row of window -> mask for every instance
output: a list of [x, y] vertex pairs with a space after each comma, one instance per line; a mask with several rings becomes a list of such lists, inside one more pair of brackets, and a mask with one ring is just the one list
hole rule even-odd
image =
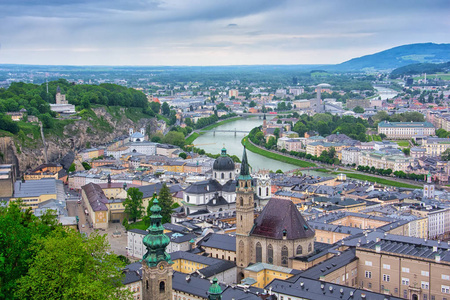
[[[281, 262], [282, 266], [288, 266], [288, 250], [287, 246], [283, 246], [281, 252]], [[255, 251], [256, 253], [256, 262], [262, 262], [262, 248], [261, 243], [257, 242]], [[269, 244], [267, 248], [267, 263], [273, 264], [273, 248], [271, 244]], [[296, 250], [296, 255], [302, 255], [303, 253], [303, 249], [301, 245], [299, 245]], [[312, 243], [309, 243], [308, 248], [308, 252], [309, 254], [312, 250]], [[239, 246], [241, 247], [242, 244], [242, 254], [243, 252], [243, 248], [244, 246], [242, 241], [240, 241]]]

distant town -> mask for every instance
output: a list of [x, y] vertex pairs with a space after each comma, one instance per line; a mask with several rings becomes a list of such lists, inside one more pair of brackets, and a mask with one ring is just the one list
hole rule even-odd
[[[321, 71], [311, 72], [305, 82], [300, 75], [270, 83], [234, 80], [167, 82], [152, 74], [105, 75], [91, 76], [75, 73], [10, 70], [2, 78], [0, 91], [2, 143], [0, 173], [2, 208], [0, 217], [9, 215], [13, 204], [39, 218], [53, 216], [63, 228], [70, 228], [87, 237], [96, 233], [106, 237], [112, 253], [122, 258], [121, 281], [130, 299], [407, 299], [437, 300], [450, 298], [450, 201], [449, 197], [450, 153], [450, 79], [447, 74], [407, 75], [392, 79], [386, 73], [341, 75]], [[39, 89], [41, 97], [48, 97], [48, 112], [33, 98], [26, 98]], [[81, 121], [90, 122], [81, 133], [64, 127]], [[123, 114], [131, 120], [120, 131], [112, 126]], [[249, 129], [242, 127], [248, 119], [259, 125]], [[139, 113], [127, 113], [130, 108], [139, 108]], [[275, 166], [282, 163], [284, 167], [268, 168], [270, 162]], [[111, 107], [119, 107], [116, 116]], [[53, 147], [59, 140], [62, 148]], [[260, 158], [252, 161], [250, 154]], [[83, 133], [83, 143], [77, 141]]]

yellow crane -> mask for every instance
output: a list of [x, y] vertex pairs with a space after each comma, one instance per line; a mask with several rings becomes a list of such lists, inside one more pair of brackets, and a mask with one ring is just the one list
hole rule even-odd
[[197, 146], [210, 145], [216, 144], [215, 141], [214, 143], [210, 143], [196, 144], [187, 145], [184, 147], [193, 147]]

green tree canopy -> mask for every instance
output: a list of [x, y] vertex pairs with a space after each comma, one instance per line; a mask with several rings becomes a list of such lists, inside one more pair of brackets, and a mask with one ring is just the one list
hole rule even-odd
[[356, 113], [363, 113], [365, 112], [364, 108], [360, 107], [362, 106], [357, 106], [352, 110]]
[[137, 188], [129, 188], [127, 191], [127, 197], [123, 203], [124, 207], [125, 207], [125, 211], [128, 215], [130, 220], [134, 222], [138, 219], [142, 217], [143, 211], [143, 193]]
[[26, 276], [19, 279], [16, 294], [18, 299], [97, 299], [130, 299], [130, 294], [128, 290], [122, 288], [121, 280], [123, 263], [113, 254], [107, 254], [110, 249], [106, 236], [93, 233], [85, 239], [80, 233], [73, 230], [65, 230], [61, 228], [54, 231], [47, 238], [37, 239], [33, 244], [32, 250], [36, 252], [31, 258], [31, 264]]
[[158, 197], [160, 208], [161, 206], [162, 223], [169, 223], [171, 222], [171, 218], [172, 208], [173, 202], [169, 187], [167, 187], [166, 183], [163, 183], [163, 184], [160, 191], [159, 192], [159, 197]]

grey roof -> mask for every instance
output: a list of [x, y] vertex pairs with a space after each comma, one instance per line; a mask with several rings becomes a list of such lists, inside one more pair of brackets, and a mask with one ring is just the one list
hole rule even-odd
[[192, 184], [187, 188], [185, 189], [185, 193], [194, 194], [204, 194], [210, 192], [222, 191], [222, 187], [218, 181], [213, 179], [208, 180], [196, 182]]
[[[152, 197], [154, 193], [159, 194], [160, 191], [163, 185], [162, 183], [156, 183], [156, 184], [141, 186], [137, 188], [143, 193], [143, 198], [148, 198]], [[172, 194], [182, 190], [182, 188], [178, 185], [168, 185], [169, 189]]]
[[15, 182], [14, 187], [14, 191], [13, 198], [19, 198], [38, 197], [42, 195], [49, 194], [57, 194], [57, 183], [63, 184], [61, 180], [56, 180], [52, 178], [44, 178], [46, 179], [34, 180], [30, 180], [23, 182], [19, 180]]
[[141, 270], [142, 265], [140, 262], [136, 262], [126, 266], [123, 271], [125, 275], [125, 277], [121, 280], [124, 285], [136, 282], [141, 280], [142, 274], [142, 268]]
[[225, 234], [219, 234], [213, 233], [207, 237], [204, 238], [200, 244], [201, 246], [208, 247], [225, 250], [228, 251], [236, 251], [236, 237]]
[[[266, 286], [266, 289], [272, 288], [273, 292], [300, 298], [303, 299], [325, 300], [340, 299], [362, 299], [362, 294], [364, 294], [366, 299], [375, 300], [382, 300], [386, 299], [386, 295], [341, 285], [303, 277], [300, 275], [296, 276], [294, 281], [292, 280], [286, 280], [276, 279]], [[403, 299], [392, 296], [388, 296], [390, 300], [398, 300]]]
[[130, 232], [139, 234], [143, 235], [147, 235], [149, 233], [145, 230], [139, 229], [134, 228], [134, 229], [127, 230]]
[[318, 264], [310, 268], [303, 272], [302, 272], [300, 276], [309, 278], [314, 279], [320, 279], [320, 277], [331, 273], [347, 265], [357, 259], [355, 252], [356, 252], [354, 247], [343, 252], [339, 255], [337, 255]]

